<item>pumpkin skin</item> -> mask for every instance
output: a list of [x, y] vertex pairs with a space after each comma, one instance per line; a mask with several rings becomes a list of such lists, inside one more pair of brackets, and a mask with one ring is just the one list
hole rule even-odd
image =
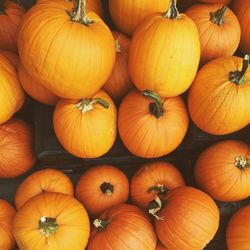
[[18, 75], [21, 85], [27, 94], [33, 98], [34, 99], [44, 104], [50, 105], [54, 105], [57, 103], [58, 99], [58, 97], [53, 94], [44, 87], [43, 86], [40, 82], [31, 77], [27, 71], [23, 66], [21, 63], [18, 70]]
[[149, 158], [154, 158], [163, 156], [175, 150], [182, 141], [187, 131], [188, 125], [188, 116], [185, 105], [181, 97], [167, 98], [163, 99], [162, 101], [165, 112], [162, 116], [158, 118], [150, 112], [150, 106], [152, 102], [152, 99], [142, 95], [138, 90], [134, 89], [127, 94], [120, 105], [118, 115], [118, 127], [120, 136], [122, 141], [128, 150], [133, 154], [140, 157]]
[[15, 204], [17, 209], [20, 209], [27, 201], [31, 199], [35, 196], [41, 193], [45, 192], [49, 192], [62, 193], [74, 196], [74, 190], [73, 185], [71, 181], [68, 176], [61, 171], [54, 169], [44, 169], [34, 173], [26, 178], [17, 189], [15, 197]]
[[[110, 220], [108, 224], [106, 225], [104, 230], [101, 230], [93, 226], [92, 227], [88, 246], [88, 250], [129, 250], [133, 249], [140, 250], [155, 250], [156, 244], [156, 236], [152, 225], [150, 220], [144, 212], [135, 206], [127, 204], [121, 204], [106, 210], [100, 215], [98, 219], [104, 221]], [[94, 223], [97, 221], [95, 219]]]
[[132, 38], [129, 51], [129, 70], [132, 81], [139, 90], [143, 91], [146, 89], [156, 92], [163, 97], [172, 97], [180, 95], [189, 88], [196, 75], [200, 58], [200, 45], [198, 32], [195, 23], [188, 17], [184, 14], [180, 14], [180, 16], [172, 19], [164, 16], [166, 14], [155, 14], [145, 19], [136, 30]]
[[[112, 71], [115, 60], [115, 46], [112, 34], [110, 30], [97, 14], [93, 12], [88, 13], [88, 18], [96, 21], [90, 24], [83, 16], [81, 17], [86, 24], [82, 24], [70, 18], [69, 14], [65, 11], [65, 7], [52, 2], [47, 4], [39, 4], [30, 9], [25, 16], [22, 27], [19, 34], [18, 43], [19, 54], [24, 67], [33, 78], [37, 80], [46, 88], [57, 96], [68, 99], [77, 99], [90, 97], [99, 89], [104, 85]], [[79, 2], [83, 4], [83, 0]]]
[[196, 24], [199, 32], [201, 48], [201, 64], [204, 64], [216, 58], [226, 56], [232, 56], [238, 47], [240, 40], [241, 34], [241, 30], [239, 22], [236, 16], [231, 10], [226, 7], [224, 7], [220, 4], [199, 4], [193, 6], [187, 10], [185, 14], [189, 16]]
[[0, 54], [0, 83], [1, 81], [0, 88], [0, 106], [2, 107], [0, 110], [0, 124], [2, 124], [8, 121], [22, 106], [24, 102], [24, 94], [19, 83], [16, 70], [12, 64], [5, 56]]
[[[31, 250], [36, 249], [47, 250], [51, 249], [55, 250], [68, 249], [81, 250], [86, 248], [90, 230], [89, 218], [85, 209], [76, 199], [69, 195], [58, 193], [44, 193], [36, 196], [24, 204], [17, 212], [14, 221], [14, 235], [20, 250]], [[49, 218], [44, 222], [48, 222], [48, 219], [52, 220], [59, 226], [52, 225], [50, 231], [43, 226], [42, 219]], [[47, 232], [47, 238], [45, 235]]]
[[0, 54], [6, 57], [14, 66], [17, 71], [19, 64], [19, 58], [17, 54], [11, 51], [5, 50], [1, 50], [0, 48]]
[[247, 205], [236, 212], [231, 218], [227, 226], [226, 237], [227, 245], [229, 250], [238, 250], [249, 249], [250, 247], [250, 241], [249, 237], [250, 229], [250, 205]]
[[165, 194], [161, 194], [161, 189], [157, 190], [150, 190], [150, 188], [157, 187], [161, 185], [163, 193], [167, 192], [167, 190], [170, 190], [180, 186], [184, 186], [185, 182], [181, 174], [177, 168], [171, 164], [166, 162], [154, 162], [152, 163], [144, 164], [141, 168], [136, 171], [131, 180], [130, 188], [131, 192], [131, 197], [133, 204], [134, 204], [144, 209], [146, 209], [150, 202], [154, 199], [156, 195], [165, 197]]
[[76, 189], [76, 198], [83, 204], [87, 211], [91, 216], [97, 216], [105, 210], [113, 206], [126, 202], [128, 198], [129, 192], [129, 184], [128, 179], [124, 173], [116, 167], [108, 165], [102, 165], [93, 167], [85, 172], [80, 178], [77, 184]]
[[83, 108], [83, 100], [69, 100], [63, 99], [59, 100], [56, 106], [53, 118], [54, 129], [58, 139], [64, 148], [70, 153], [81, 158], [96, 158], [108, 152], [115, 142], [117, 128], [116, 122], [117, 110], [112, 100], [103, 90], [99, 90], [92, 98], [92, 99], [100, 98], [104, 100], [109, 104], [109, 108], [104, 108], [101, 104], [95, 103], [88, 105]]
[[229, 140], [217, 143], [211, 146], [202, 153], [197, 160], [195, 164], [194, 173], [196, 181], [199, 186], [203, 190], [207, 193], [213, 198], [220, 201], [230, 202], [237, 201], [247, 198], [250, 194], [250, 168], [248, 168], [250, 161], [248, 160], [250, 157], [250, 149], [248, 145], [242, 142], [238, 141]]
[[212, 240], [219, 226], [219, 211], [215, 203], [208, 195], [197, 189], [190, 187], [179, 187], [169, 191], [167, 195], [165, 207], [157, 215], [163, 219], [155, 221], [155, 227], [158, 238], [162, 244], [172, 250], [177, 250], [181, 249], [190, 250], [197, 250], [204, 249], [207, 244]]
[[[249, 124], [250, 118], [250, 112], [249, 108], [250, 102], [249, 95], [250, 97], [250, 67], [246, 70], [245, 77], [246, 82], [239, 83], [235, 83], [229, 78], [230, 72], [242, 71], [242, 59], [238, 57], [222, 57], [214, 60], [202, 67], [198, 73], [195, 80], [190, 89], [188, 97], [188, 107], [190, 115], [194, 123], [201, 129], [208, 133], [216, 135], [222, 135], [232, 133], [241, 129]], [[248, 60], [244, 60], [246, 65], [248, 65]]]
[[12, 231], [13, 229], [13, 222], [16, 211], [13, 206], [6, 201], [1, 199], [0, 200], [0, 230], [1, 238], [0, 245], [0, 249], [7, 250], [11, 250], [14, 248], [15, 244], [14, 236]]
[[199, 2], [212, 4], [215, 3], [221, 4], [228, 5], [230, 4], [232, 0], [198, 0]]

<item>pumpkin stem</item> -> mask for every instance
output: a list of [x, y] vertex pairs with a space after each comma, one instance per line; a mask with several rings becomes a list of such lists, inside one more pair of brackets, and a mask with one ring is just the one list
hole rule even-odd
[[153, 186], [148, 189], [148, 193], [150, 193], [152, 191], [158, 191], [158, 195], [166, 195], [168, 191], [168, 190], [164, 184], [158, 184], [157, 186]]
[[121, 50], [121, 46], [119, 42], [119, 41], [118, 37], [115, 41], [115, 48], [117, 53], [123, 52]]
[[39, 227], [40, 231], [44, 236], [48, 238], [51, 235], [55, 234], [59, 226], [58, 225], [55, 218], [49, 218], [44, 216], [40, 218], [39, 223]]
[[101, 231], [106, 228], [108, 224], [109, 224], [111, 220], [107, 220], [95, 219], [93, 222], [93, 224], [98, 231]]
[[165, 111], [163, 105], [161, 101], [161, 97], [156, 93], [152, 91], [148, 90], [144, 90], [141, 94], [147, 97], [148, 97], [154, 101], [149, 105], [149, 108], [151, 114], [152, 114], [158, 119], [163, 115]]
[[158, 217], [156, 213], [161, 210], [163, 206], [163, 202], [161, 200], [158, 196], [155, 196], [154, 200], [150, 202], [147, 208], [148, 213], [154, 216], [158, 221], [160, 220], [164, 220], [164, 217]]
[[104, 183], [101, 184], [100, 188], [103, 193], [109, 195], [107, 196], [111, 196], [114, 191], [114, 186], [112, 184], [104, 182]]
[[235, 166], [242, 170], [248, 167], [249, 167], [249, 163], [247, 158], [243, 156], [237, 156], [239, 157], [235, 157]]
[[168, 11], [163, 15], [163, 17], [171, 19], [176, 19], [181, 17], [181, 16], [177, 8], [175, 0], [170, 0], [170, 3]]
[[228, 9], [228, 7], [227, 6], [223, 6], [223, 7], [219, 9], [215, 12], [211, 12], [210, 15], [210, 21], [218, 25], [218, 26], [222, 26], [220, 25], [224, 24], [225, 20], [224, 21], [225, 14]]
[[106, 101], [100, 98], [96, 98], [92, 99], [81, 99], [76, 105], [78, 109], [84, 113], [88, 111], [90, 111], [94, 109], [94, 104], [99, 104], [103, 106], [103, 107], [107, 109], [108, 107], [109, 109], [109, 103]]
[[245, 76], [247, 69], [248, 71], [249, 61], [249, 55], [245, 54], [247, 55], [244, 56], [242, 69], [240, 72], [239, 70], [233, 71], [229, 73], [229, 80], [234, 83], [238, 85], [240, 85], [246, 82], [247, 81], [246, 76], [246, 74]]

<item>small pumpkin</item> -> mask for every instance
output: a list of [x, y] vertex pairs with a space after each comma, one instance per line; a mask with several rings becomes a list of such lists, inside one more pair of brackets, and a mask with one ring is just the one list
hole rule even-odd
[[6, 50], [1, 50], [0, 48], [0, 54], [6, 57], [14, 66], [16, 70], [18, 69], [19, 65], [19, 59], [18, 55], [14, 52]]
[[79, 201], [83, 204], [87, 211], [91, 216], [97, 216], [105, 210], [113, 206], [126, 202], [128, 198], [129, 192], [129, 184], [128, 179], [124, 173], [116, 167], [109, 165], [101, 165], [93, 167], [88, 170], [82, 175], [77, 183], [76, 190], [76, 196]]
[[68, 249], [81, 250], [86, 248], [90, 231], [89, 219], [85, 208], [76, 199], [69, 195], [58, 193], [43, 193], [34, 197], [23, 205], [17, 212], [14, 221], [13, 231], [17, 243], [20, 249], [30, 250], [39, 249], [44, 250], [51, 249], [55, 250]]
[[[220, 4], [229, 5], [230, 4], [232, 0], [198, 0], [199, 2], [212, 4], [216, 3]], [[239, 0], [235, 0], [237, 1]]]
[[94, 220], [91, 232], [88, 246], [87, 250], [105, 250], [110, 249], [129, 250], [133, 249], [140, 250], [155, 250], [156, 244], [157, 239], [152, 225], [150, 220], [144, 212], [135, 206], [127, 204], [120, 204], [104, 211], [98, 218]]
[[112, 100], [103, 90], [99, 90], [95, 95], [88, 99], [72, 100], [60, 99], [56, 106], [53, 118], [53, 122], [56, 135], [63, 147], [70, 153], [81, 158], [96, 158], [108, 152], [115, 142], [117, 129], [116, 120], [117, 113], [116, 108]]
[[74, 192], [73, 185], [71, 181], [68, 176], [61, 171], [54, 169], [50, 169], [46, 169], [40, 170], [34, 173], [29, 176], [21, 183], [16, 192], [15, 197], [15, 204], [17, 209], [19, 209], [29, 200], [35, 196], [41, 193], [46, 192], [54, 192], [67, 194], [73, 196]]
[[188, 125], [188, 116], [185, 105], [181, 97], [167, 98], [161, 99], [158, 94], [148, 90], [146, 90], [141, 94], [138, 90], [134, 89], [127, 94], [120, 105], [118, 115], [118, 127], [120, 136], [122, 141], [128, 150], [133, 154], [140, 157], [149, 158], [154, 158], [163, 156], [175, 150], [181, 143], [187, 131]]

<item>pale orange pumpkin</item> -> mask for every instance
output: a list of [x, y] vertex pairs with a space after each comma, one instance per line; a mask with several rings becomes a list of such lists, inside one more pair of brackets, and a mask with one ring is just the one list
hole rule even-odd
[[18, 55], [14, 52], [6, 50], [1, 50], [0, 48], [0, 54], [5, 56], [14, 66], [16, 69], [17, 70], [19, 66], [19, 59]]

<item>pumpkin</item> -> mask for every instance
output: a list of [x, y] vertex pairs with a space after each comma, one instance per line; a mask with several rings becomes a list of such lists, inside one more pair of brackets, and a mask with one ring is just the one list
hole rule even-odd
[[250, 247], [250, 240], [249, 236], [250, 232], [250, 205], [246, 205], [248, 206], [243, 207], [234, 214], [229, 221], [228, 226], [227, 224], [226, 238], [228, 249], [229, 250], [238, 250], [249, 249]]
[[168, 8], [169, 4], [169, 0], [156, 0], [152, 1], [144, 0], [109, 0], [109, 9], [111, 17], [116, 27], [122, 32], [128, 35], [132, 35], [136, 28], [142, 21], [146, 17], [154, 13], [165, 12]]
[[208, 133], [216, 135], [222, 135], [232, 133], [241, 129], [249, 124], [250, 118], [250, 108], [249, 110], [250, 102], [250, 68], [248, 68], [249, 62], [249, 57], [247, 54], [244, 59], [237, 57], [225, 57], [216, 59], [207, 64], [200, 69], [192, 86], [189, 92], [188, 99], [188, 106], [190, 115], [194, 123], [201, 129]]
[[238, 1], [233, 1], [232, 8], [238, 19], [240, 24], [242, 33], [241, 38], [240, 44], [239, 48], [242, 52], [250, 54], [250, 28], [249, 30], [250, 22], [250, 1], [244, 0], [236, 0]]
[[201, 64], [204, 64], [213, 59], [220, 57], [233, 55], [237, 48], [239, 44], [241, 35], [241, 29], [237, 18], [233, 12], [227, 7], [220, 4], [200, 4], [193, 6], [186, 11], [186, 15], [187, 15], [196, 23], [198, 30], [200, 38], [201, 50]]
[[13, 65], [4, 55], [0, 54], [0, 83], [1, 81], [0, 88], [0, 107], [1, 105], [0, 114], [0, 124], [2, 124], [9, 120], [22, 106], [24, 102], [24, 95], [18, 80], [18, 78], [16, 70]]
[[58, 99], [58, 97], [53, 94], [44, 87], [43, 86], [40, 82], [31, 77], [27, 70], [26, 70], [22, 64], [20, 64], [18, 71], [19, 80], [21, 84], [21, 85], [27, 94], [31, 96], [34, 99], [44, 104], [50, 105], [54, 105], [57, 103]]
[[10, 50], [15, 51], [17, 51], [17, 36], [20, 28], [21, 22], [21, 20], [25, 12], [23, 8], [16, 2], [9, 0], [2, 0], [0, 4], [0, 21], [1, 25], [0, 26], [0, 49]]
[[163, 246], [159, 241], [155, 249], [156, 250], [167, 250], [167, 248]]
[[33, 167], [36, 162], [36, 158], [35, 153], [33, 147], [33, 135], [30, 127], [24, 121], [17, 119], [12, 119], [7, 122], [1, 125], [0, 126], [0, 178], [13, 178], [21, 175]]
[[129, 193], [129, 184], [128, 179], [124, 173], [116, 167], [108, 165], [100, 165], [89, 169], [83, 174], [77, 183], [76, 190], [76, 196], [78, 200], [82, 203], [88, 212], [92, 216], [97, 216], [105, 210], [111, 207], [127, 201]]
[[92, 98], [76, 100], [71, 100], [63, 99], [59, 100], [56, 106], [53, 118], [54, 128], [57, 138], [64, 148], [70, 153], [81, 158], [96, 158], [108, 152], [115, 142], [117, 129], [116, 120], [117, 113], [116, 108], [112, 100], [103, 90], [99, 90]]
[[128, 70], [128, 54], [130, 39], [121, 33], [116, 31], [113, 31], [112, 33], [114, 37], [116, 46], [116, 61], [112, 72], [108, 80], [103, 87], [103, 89], [113, 98], [111, 99], [115, 100], [118, 104], [122, 99], [129, 91], [133, 87], [133, 83], [131, 81]]
[[[212, 4], [215, 3], [221, 4], [228, 5], [230, 4], [232, 0], [198, 0], [199, 2]], [[239, 0], [235, 0], [237, 1]]]
[[17, 209], [19, 209], [29, 200], [35, 196], [41, 193], [46, 192], [53, 192], [62, 193], [70, 195], [73, 195], [74, 193], [73, 185], [71, 181], [67, 175], [66, 175], [61, 171], [55, 169], [51, 169], [47, 168], [49, 169], [44, 169], [36, 172], [26, 178], [17, 189], [15, 197], [15, 204]]
[[196, 181], [199, 186], [203, 190], [207, 193], [213, 198], [220, 201], [230, 202], [237, 201], [247, 198], [250, 194], [250, 167], [249, 169], [250, 161], [250, 149], [248, 145], [240, 141], [226, 140], [227, 141], [222, 141], [213, 145], [208, 148], [200, 155], [195, 164], [194, 173]]
[[17, 54], [11, 51], [5, 50], [1, 50], [0, 48], [0, 54], [6, 57], [14, 66], [17, 71], [19, 64], [19, 58]]
[[155, 250], [156, 244], [156, 236], [152, 225], [150, 220], [144, 212], [135, 206], [127, 204], [120, 204], [104, 211], [98, 218], [94, 220], [91, 232], [88, 246], [87, 250], [105, 250], [110, 249], [129, 250], [133, 249], [140, 250]]
[[5, 250], [10, 250], [14, 248], [15, 244], [15, 242], [12, 230], [13, 230], [13, 223], [14, 217], [16, 212], [13, 206], [6, 201], [1, 199], [0, 200], [0, 232], [1, 236], [0, 245], [0, 249]]
[[165, 203], [165, 206], [158, 212], [158, 220], [155, 221], [155, 227], [157, 235], [163, 245], [172, 250], [176, 250], [183, 249], [187, 250], [200, 249], [204, 249], [207, 244], [212, 240], [219, 226], [219, 211], [214, 201], [207, 194], [197, 189], [190, 187], [179, 187], [168, 192]]
[[76, 12], [72, 13], [65, 11], [65, 7], [52, 2], [49, 4], [39, 4], [30, 9], [25, 16], [22, 27], [19, 34], [18, 41], [19, 54], [24, 67], [33, 78], [41, 83], [46, 88], [57, 96], [68, 99], [89, 98], [104, 85], [112, 71], [113, 66], [115, 62], [115, 43], [111, 31], [96, 13], [90, 12], [86, 15], [86, 0], [78, 0], [78, 8]]
[[160, 197], [165, 198], [167, 191], [175, 188], [180, 186], [184, 186], [185, 182], [181, 174], [177, 168], [171, 164], [167, 162], [160, 161], [158, 162], [146, 163], [136, 171], [131, 180], [130, 188], [131, 192], [131, 198], [133, 203], [141, 208], [146, 209], [151, 201], [154, 200], [155, 195]]
[[148, 90], [145, 90], [142, 95], [138, 90], [134, 89], [128, 93], [123, 100], [119, 108], [118, 117], [118, 127], [120, 136], [122, 141], [128, 150], [133, 154], [140, 157], [149, 158], [154, 158], [163, 156], [175, 150], [181, 143], [187, 131], [188, 125], [188, 116], [185, 105], [181, 97], [176, 97], [161, 99], [158, 94]]
[[188, 17], [184, 14], [179, 14], [174, 1], [175, 0], [171, 0], [171, 4], [169, 10], [164, 14], [155, 14], [145, 19], [138, 27], [133, 35], [130, 46], [129, 55], [129, 70], [131, 78], [133, 82], [139, 90], [143, 91], [146, 89], [159, 93], [163, 97], [171, 97], [180, 95], [188, 89], [195, 77], [198, 68], [200, 57], [200, 48], [199, 35], [195, 23]]
[[86, 248], [90, 230], [89, 218], [85, 209], [76, 199], [69, 195], [58, 193], [43, 193], [34, 197], [23, 205], [17, 212], [14, 221], [13, 231], [15, 238], [20, 250], [32, 250], [37, 249], [46, 250], [51, 249], [55, 250], [68, 249], [81, 250]]

